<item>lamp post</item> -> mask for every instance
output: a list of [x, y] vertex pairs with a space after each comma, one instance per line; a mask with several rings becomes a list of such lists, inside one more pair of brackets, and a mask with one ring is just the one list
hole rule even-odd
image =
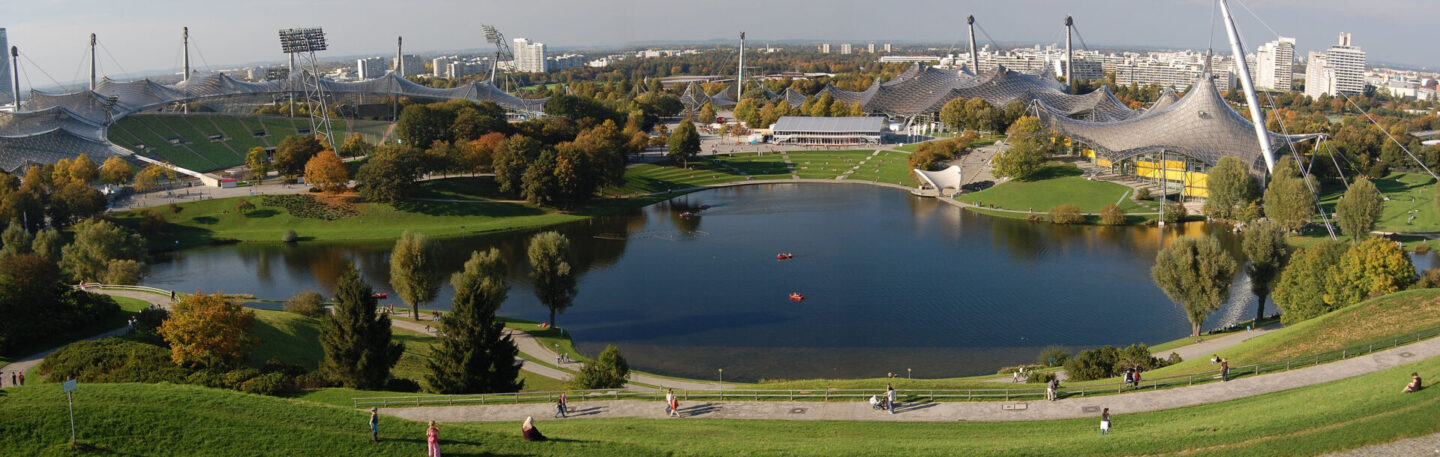
[[907, 368], [907, 380], [910, 379], [911, 379], [911, 368]]
[[723, 368], [719, 368], [718, 370], [719, 376], [719, 380], [720, 388], [723, 392]]

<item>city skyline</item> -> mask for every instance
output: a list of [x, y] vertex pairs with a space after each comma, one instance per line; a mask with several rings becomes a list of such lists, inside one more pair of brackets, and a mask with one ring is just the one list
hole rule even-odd
[[[349, 56], [393, 56], [395, 36], [405, 36], [406, 53], [423, 54], [488, 47], [478, 24], [493, 24], [509, 36], [526, 37], [556, 49], [618, 47], [642, 43], [722, 41], [744, 28], [753, 42], [808, 41], [863, 44], [869, 41], [966, 45], [964, 17], [973, 13], [982, 29], [978, 43], [1063, 43], [1061, 22], [1066, 14], [1075, 16], [1079, 36], [1076, 47], [1183, 49], [1215, 48], [1218, 53], [1228, 54], [1222, 29], [1211, 24], [1212, 0], [1187, 0], [1166, 4], [1136, 0], [1089, 1], [1083, 7], [1059, 0], [1036, 0], [1023, 5], [980, 3], [959, 5], [925, 0], [880, 9], [861, 2], [786, 2], [776, 5], [750, 0], [721, 4], [670, 5], [659, 1], [637, 0], [615, 5], [553, 0], [517, 6], [434, 0], [380, 15], [364, 1], [318, 1], [295, 5], [274, 0], [239, 1], [224, 14], [194, 14], [195, 8], [173, 1], [78, 6], [67, 1], [27, 2], [10, 7], [16, 13], [7, 24], [11, 44], [21, 47], [21, 89], [81, 81], [86, 40], [91, 32], [99, 34], [101, 74], [119, 78], [180, 69], [180, 27], [191, 27], [192, 66], [202, 70], [284, 60], [274, 36], [276, 29], [302, 25], [326, 27], [332, 47], [321, 58]], [[1279, 35], [1296, 38], [1296, 57], [1328, 49], [1338, 32], [1351, 32], [1373, 61], [1420, 67], [1433, 66], [1418, 37], [1425, 18], [1440, 14], [1440, 4], [1409, 0], [1377, 0], [1363, 9], [1348, 8], [1342, 0], [1295, 3], [1255, 0], [1246, 4], [1233, 0], [1248, 53]], [[714, 20], [733, 10], [743, 21], [736, 23]], [[567, 11], [564, 15], [540, 14], [536, 11]], [[697, 23], [676, 18], [707, 18]], [[1262, 25], [1248, 10], [1266, 19]], [[1054, 27], [1043, 26], [1053, 14]], [[154, 14], [135, 15], [137, 8]]]

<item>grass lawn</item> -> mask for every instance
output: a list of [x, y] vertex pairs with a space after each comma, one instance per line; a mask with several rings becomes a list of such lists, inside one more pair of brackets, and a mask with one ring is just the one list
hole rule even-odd
[[1048, 213], [1051, 208], [1064, 204], [1076, 204], [1084, 213], [1098, 213], [1105, 205], [1118, 203], [1122, 209], [1128, 213], [1151, 211], [1134, 202], [1129, 196], [1131, 189], [1122, 185], [1108, 182], [1087, 180], [1081, 177], [1082, 171], [1070, 164], [1052, 163], [1037, 173], [1037, 178], [1029, 181], [1012, 180], [979, 192], [963, 194], [957, 199], [967, 203], [982, 205], [993, 205], [999, 209], [1018, 210], [1032, 210], [1038, 214]]
[[[1376, 225], [1376, 230], [1389, 232], [1418, 233], [1440, 232], [1440, 214], [1435, 203], [1435, 179], [1427, 174], [1417, 173], [1393, 172], [1382, 179], [1372, 180], [1381, 194], [1390, 199], [1385, 202], [1382, 214]], [[1336, 204], [1347, 188], [1337, 181], [1323, 183], [1324, 190], [1321, 202], [1327, 212], [1333, 213]], [[1412, 215], [1416, 217], [1413, 222], [1409, 220]]]
[[[806, 179], [834, 179], [859, 166], [854, 173], [847, 176], [846, 180], [875, 181], [905, 185], [910, 183], [906, 154], [883, 150], [878, 156], [871, 150], [819, 151], [794, 151], [786, 153], [743, 153], [700, 158], [690, 161], [688, 170], [668, 161], [654, 164], [638, 164], [628, 167], [626, 173], [626, 185], [619, 189], [605, 190], [606, 194], [635, 194], [660, 192], [751, 180], [767, 180], [799, 178]], [[784, 163], [787, 155], [792, 163]]]
[[419, 183], [420, 191], [416, 194], [416, 198], [463, 200], [473, 201], [496, 200], [514, 200], [518, 197], [501, 193], [493, 176], [458, 176], [450, 178], [424, 181]]
[[[967, 422], [899, 423], [831, 421], [598, 419], [555, 421], [542, 417], [539, 426], [553, 441], [530, 444], [519, 439], [518, 422], [442, 424], [442, 448], [447, 455], [569, 455], [606, 456], [688, 455], [707, 456], [762, 455], [827, 456], [871, 455], [1064, 456], [1120, 455], [1277, 456], [1311, 455], [1439, 432], [1440, 423], [1429, 418], [1440, 402], [1440, 389], [1427, 389], [1415, 394], [1397, 393], [1411, 371], [1433, 374], [1440, 370], [1440, 359], [1432, 359], [1352, 379], [1215, 404], [1140, 414], [1113, 411], [1115, 427], [1109, 437], [1098, 435], [1094, 418], [1032, 422]], [[416, 455], [423, 445], [423, 424], [388, 417], [381, 419], [381, 443], [370, 444], [365, 424], [366, 412], [302, 400], [282, 399], [193, 386], [118, 384], [83, 384], [75, 397], [76, 423], [84, 453], [96, 455]], [[28, 450], [33, 455], [70, 455], [64, 394], [57, 388], [26, 387], [6, 389], [0, 402], [0, 448]]]
[[266, 361], [274, 358], [286, 363], [300, 366], [310, 370], [316, 369], [324, 354], [319, 342], [320, 320], [288, 312], [267, 310], [252, 309], [256, 317], [252, 334], [260, 339], [260, 343], [253, 347], [250, 357], [250, 365], [258, 368], [263, 366]]
[[[90, 326], [55, 335], [15, 348], [0, 356], [0, 368], [17, 359], [50, 349], [56, 348], [78, 340], [105, 333], [125, 326], [130, 317], [142, 310], [148, 308], [150, 303], [142, 300], [125, 297], [112, 297], [121, 308], [118, 312]], [[33, 377], [38, 381], [40, 377]]]

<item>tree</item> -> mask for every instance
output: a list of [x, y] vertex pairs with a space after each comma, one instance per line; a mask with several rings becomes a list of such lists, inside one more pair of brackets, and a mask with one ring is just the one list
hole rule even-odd
[[68, 167], [68, 173], [71, 180], [84, 184], [87, 184], [96, 180], [99, 176], [99, 170], [96, 164], [85, 154], [79, 154], [75, 159], [71, 161]]
[[710, 124], [715, 122], [716, 117], [716, 113], [711, 103], [706, 102], [701, 108], [697, 116], [696, 120], [703, 124]]
[[419, 319], [419, 307], [435, 298], [439, 288], [438, 281], [434, 278], [436, 266], [433, 257], [434, 245], [423, 235], [406, 230], [393, 248], [391, 258], [390, 283], [405, 303], [412, 307], [412, 318]]
[[357, 172], [356, 181], [361, 196], [369, 200], [379, 202], [394, 202], [409, 196], [417, 187], [421, 171], [421, 152], [413, 147], [401, 145], [386, 145], [378, 148], [360, 168]]
[[698, 133], [693, 123], [688, 120], [684, 120], [677, 127], [668, 140], [668, 146], [669, 156], [673, 159], [681, 160], [683, 165], [688, 168], [688, 159], [700, 151], [700, 141]]
[[1306, 182], [1299, 176], [1298, 167], [1293, 159], [1286, 157], [1278, 161], [1272, 174], [1272, 178], [1264, 194], [1264, 211], [1267, 217], [1292, 232], [1297, 231], [1310, 221], [1313, 215], [1314, 203]]
[[1325, 302], [1335, 308], [1347, 306], [1371, 298], [1403, 290], [1415, 281], [1415, 268], [1405, 253], [1395, 242], [1381, 238], [1374, 238], [1352, 245], [1328, 271], [1329, 280], [1326, 284]]
[[1108, 204], [1101, 209], [1100, 218], [1103, 225], [1108, 225], [1115, 226], [1124, 224], [1126, 220], [1126, 215], [1123, 209], [1114, 204]]
[[1207, 183], [1209, 195], [1204, 205], [1204, 209], [1207, 214], [1218, 218], [1229, 219], [1237, 206], [1245, 205], [1256, 196], [1256, 182], [1249, 172], [1245, 163], [1238, 158], [1227, 156], [1220, 159], [1215, 166], [1209, 170]]
[[338, 155], [345, 158], [362, 157], [368, 155], [374, 151], [375, 147], [364, 140], [362, 136], [358, 133], [352, 133], [346, 136], [345, 140], [338, 150]]
[[100, 169], [100, 178], [103, 182], [116, 185], [122, 184], [128, 182], [132, 179], [132, 170], [131, 165], [119, 156], [112, 156], [104, 161]]
[[1330, 267], [1337, 264], [1346, 251], [1346, 244], [1336, 241], [1325, 240], [1292, 254], [1291, 261], [1283, 268], [1272, 294], [1274, 302], [1283, 310], [1282, 322], [1288, 325], [1321, 315], [1333, 309], [1324, 299], [1330, 277], [1328, 272]]
[[424, 148], [438, 140], [447, 141], [452, 139], [450, 130], [454, 122], [454, 115], [437, 105], [417, 104], [410, 104], [403, 109], [396, 123], [395, 133], [402, 144], [419, 148]]
[[264, 148], [259, 145], [250, 149], [246, 155], [246, 164], [250, 174], [254, 178], [263, 181], [268, 174], [272, 169], [272, 165]]
[[173, 305], [170, 317], [161, 324], [158, 332], [171, 347], [171, 358], [177, 365], [197, 367], [220, 368], [232, 367], [244, 361], [251, 346], [259, 340], [248, 335], [254, 327], [254, 312], [243, 308], [240, 303], [228, 300], [221, 294], [204, 294], [198, 293], [180, 300]]
[[611, 389], [624, 387], [629, 373], [629, 365], [615, 345], [608, 345], [592, 363], [585, 365], [571, 382], [571, 387], [575, 389]]
[[175, 180], [175, 172], [172, 166], [152, 163], [141, 170], [134, 178], [134, 186], [137, 191], [142, 192], [146, 192], [159, 186], [162, 180]]
[[144, 253], [144, 241], [140, 236], [124, 228], [102, 219], [90, 219], [74, 226], [75, 234], [73, 243], [63, 246], [60, 267], [74, 280], [85, 280], [94, 281], [103, 277], [111, 260], [119, 259], [142, 260]]
[[292, 178], [304, 172], [304, 168], [310, 158], [327, 148], [313, 135], [305, 136], [290, 136], [283, 139], [277, 147], [273, 160], [275, 169], [284, 176]]
[[322, 318], [329, 312], [324, 305], [324, 296], [317, 292], [313, 291], [306, 291], [295, 294], [284, 302], [283, 308], [285, 311], [309, 317]]
[[541, 303], [549, 309], [549, 325], [556, 327], [556, 312], [562, 313], [573, 304], [573, 300], [576, 293], [576, 274], [570, 262], [570, 240], [556, 231], [548, 231], [533, 236], [530, 240], [527, 251], [529, 262], [531, 266], [530, 276], [535, 294]]
[[61, 260], [64, 241], [59, 231], [53, 228], [48, 228], [36, 233], [32, 242], [32, 247], [31, 251], [45, 259], [57, 263]]
[[1167, 296], [1182, 307], [1192, 327], [1192, 336], [1198, 337], [1205, 318], [1223, 304], [1228, 295], [1231, 280], [1237, 265], [1215, 239], [1186, 236], [1177, 240], [1157, 254], [1156, 262], [1152, 270], [1152, 278]]
[[0, 252], [0, 257], [6, 257], [23, 254], [32, 253], [33, 237], [23, 226], [18, 220], [13, 220], [0, 235]]
[[59, 228], [67, 227], [74, 222], [92, 217], [103, 212], [107, 204], [106, 197], [96, 189], [87, 184], [72, 180], [68, 182], [58, 189], [52, 197], [48, 211], [50, 216], [51, 224]]
[[342, 160], [332, 151], [325, 150], [310, 158], [305, 167], [305, 174], [307, 182], [326, 192], [340, 192], [346, 189], [349, 181], [348, 170]]
[[143, 265], [136, 261], [128, 259], [113, 259], [106, 263], [106, 269], [104, 274], [101, 278], [102, 284], [119, 285], [133, 285], [138, 283], [141, 278]]
[[508, 286], [505, 282], [507, 267], [498, 250], [492, 248], [483, 253], [476, 251], [464, 265], [463, 270], [452, 275], [451, 282], [455, 290], [452, 311], [441, 319], [440, 327], [443, 331], [438, 345], [431, 353], [426, 380], [432, 391], [449, 394], [503, 392], [514, 392], [524, 386], [518, 381], [519, 367], [515, 362], [519, 350], [508, 334], [504, 333], [504, 323], [496, 320], [496, 312], [507, 297]]
[[390, 370], [403, 354], [404, 347], [402, 343], [392, 341], [391, 321], [387, 315], [376, 316], [376, 300], [373, 296], [373, 289], [361, 279], [353, 265], [347, 265], [341, 273], [336, 286], [335, 305], [332, 313], [325, 316], [321, 323], [320, 341], [325, 355], [318, 367], [318, 372], [326, 379], [350, 388], [363, 389], [378, 389], [384, 386], [390, 375]]
[[1250, 279], [1251, 290], [1258, 298], [1256, 322], [1264, 317], [1265, 298], [1270, 293], [1276, 279], [1289, 260], [1290, 250], [1284, 229], [1275, 223], [1267, 221], [1251, 224], [1245, 230], [1242, 243], [1242, 250], [1249, 262], [1244, 270]]
[[1011, 147], [1000, 154], [993, 159], [995, 176], [1008, 177], [1020, 180], [1026, 180], [1043, 168], [1047, 157], [1042, 149], [1030, 141], [1011, 143]]
[[522, 135], [515, 135], [502, 142], [496, 150], [493, 157], [493, 167], [498, 188], [501, 192], [520, 195], [523, 187], [523, 178], [530, 164], [540, 156], [543, 145], [535, 139]]
[[551, 205], [558, 196], [559, 190], [556, 173], [557, 167], [557, 158], [555, 150], [547, 148], [529, 165], [521, 179], [522, 183], [521, 194], [528, 202], [538, 205]]
[[760, 124], [762, 120], [755, 99], [747, 98], [738, 102], [733, 112], [736, 119], [743, 122], [748, 126], [752, 128], [760, 128]]
[[1354, 241], [1360, 241], [1369, 237], [1384, 208], [1384, 202], [1383, 198], [1372, 182], [1368, 179], [1357, 177], [1355, 182], [1344, 194], [1336, 206], [1336, 214], [1342, 232]]

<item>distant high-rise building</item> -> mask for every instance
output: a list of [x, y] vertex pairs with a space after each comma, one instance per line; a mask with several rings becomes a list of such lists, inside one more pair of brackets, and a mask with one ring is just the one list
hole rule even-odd
[[1292, 79], [1294, 59], [1295, 39], [1288, 37], [1279, 37], [1278, 40], [1267, 43], [1259, 48], [1256, 55], [1257, 72], [1255, 84], [1257, 88], [1285, 91], [1290, 91], [1293, 87]]
[[852, 45], [849, 43], [842, 43], [840, 46], [840, 54], [848, 55], [852, 53]]
[[378, 57], [370, 57], [372, 58], [357, 59], [357, 78], [361, 80], [373, 79], [383, 76], [386, 71], [385, 59]]
[[867, 52], [872, 54], [876, 52], [876, 47], [875, 43], [871, 42], [867, 44]]
[[0, 28], [0, 50], [3, 50], [3, 56], [0, 56], [0, 84], [0, 101], [0, 105], [13, 103], [14, 96], [13, 91], [12, 70], [10, 67], [11, 63], [11, 59], [7, 37], [5, 28]]
[[514, 55], [514, 70], [518, 72], [540, 72], [542, 73], [547, 71], [545, 43], [531, 43], [528, 39], [522, 38], [514, 38], [512, 45], [512, 51]]
[[[424, 60], [415, 55], [411, 55], [407, 54], [402, 56], [403, 62], [403, 66], [400, 64], [402, 63], [393, 58], [391, 60], [391, 68], [397, 72], [401, 77], [418, 75], [424, 73]], [[403, 73], [401, 70], [403, 68]]]
[[440, 57], [432, 58], [432, 76], [438, 78], [445, 77], [449, 64], [455, 61], [453, 57], [447, 57], [444, 56]]
[[823, 53], [827, 54], [831, 52], [831, 47], [829, 43], [825, 43], [820, 45], [820, 52]]
[[1359, 94], [1365, 90], [1364, 69], [1366, 61], [1366, 53], [1357, 46], [1352, 45], [1350, 33], [1340, 33], [1337, 45], [1332, 46], [1323, 54], [1310, 52], [1307, 65], [1305, 94], [1315, 99], [1326, 94], [1335, 95], [1340, 93], [1349, 94]]
[[885, 43], [883, 47], [884, 52], [888, 53], [892, 52], [892, 45], [889, 43]]

